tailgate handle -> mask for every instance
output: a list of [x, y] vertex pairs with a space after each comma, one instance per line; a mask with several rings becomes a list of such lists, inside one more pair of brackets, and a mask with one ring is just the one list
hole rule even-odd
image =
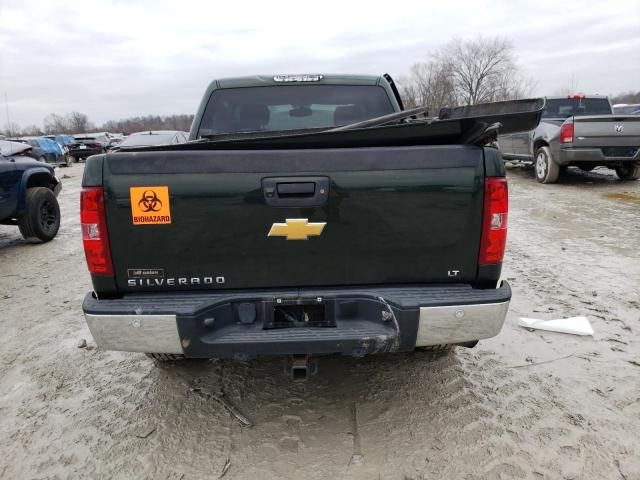
[[311, 182], [300, 182], [296, 183], [277, 183], [277, 192], [280, 197], [293, 196], [312, 196], [315, 192], [315, 183]]
[[327, 201], [329, 196], [330, 182], [329, 177], [321, 176], [316, 177], [267, 177], [262, 179], [262, 187], [265, 203], [270, 206], [279, 207], [312, 207], [323, 206]]

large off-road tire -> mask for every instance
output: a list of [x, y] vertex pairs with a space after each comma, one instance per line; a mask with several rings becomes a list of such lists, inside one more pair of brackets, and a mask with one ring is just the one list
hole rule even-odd
[[640, 177], [640, 162], [629, 162], [615, 169], [616, 173], [620, 180], [629, 181], [634, 180], [638, 180]]
[[560, 172], [560, 167], [553, 159], [549, 147], [543, 146], [536, 150], [534, 162], [534, 170], [537, 181], [544, 184], [554, 183], [557, 182]]
[[18, 220], [19, 229], [23, 237], [30, 242], [46, 242], [52, 240], [56, 235], [59, 229], [60, 223], [60, 209], [56, 198], [53, 192], [47, 188], [43, 187], [33, 187], [27, 189], [25, 210], [22, 216]]
[[184, 355], [180, 354], [157, 353], [145, 353], [146, 356], [155, 360], [159, 362], [170, 362], [183, 360], [185, 359]]

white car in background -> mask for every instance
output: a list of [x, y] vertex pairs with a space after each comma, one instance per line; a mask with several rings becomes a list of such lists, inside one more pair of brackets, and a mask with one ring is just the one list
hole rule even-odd
[[127, 147], [142, 147], [168, 145], [186, 143], [188, 140], [188, 133], [180, 131], [162, 130], [154, 131], [137, 132], [132, 134], [127, 137], [118, 145], [110, 147], [109, 151], [114, 152]]
[[635, 115], [640, 115], [640, 104], [616, 104], [612, 106], [614, 114]]

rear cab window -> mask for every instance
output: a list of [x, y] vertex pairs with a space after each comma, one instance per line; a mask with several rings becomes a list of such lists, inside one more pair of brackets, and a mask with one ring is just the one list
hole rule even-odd
[[608, 98], [551, 98], [546, 100], [546, 104], [542, 116], [544, 118], [566, 118], [572, 116], [599, 115], [605, 115], [613, 113]]
[[307, 85], [268, 86], [219, 89], [213, 92], [205, 109], [197, 136], [204, 136], [220, 134], [265, 131], [278, 131], [298, 129], [327, 128], [354, 123], [395, 112], [385, 89], [376, 85]]

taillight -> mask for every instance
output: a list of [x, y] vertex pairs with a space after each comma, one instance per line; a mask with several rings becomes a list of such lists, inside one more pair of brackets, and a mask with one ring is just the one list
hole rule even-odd
[[103, 146], [99, 143], [91, 143], [89, 146], [92, 148], [100, 148]]
[[574, 124], [572, 121], [568, 121], [563, 123], [560, 129], [560, 143], [563, 144], [569, 143], [573, 143], [574, 131]]
[[502, 263], [505, 251], [507, 232], [508, 202], [508, 190], [506, 178], [502, 177], [485, 177], [484, 194], [483, 221], [479, 257], [479, 265], [490, 265]]
[[81, 192], [81, 223], [83, 243], [88, 267], [91, 274], [103, 276], [113, 276], [113, 267], [108, 240], [104, 199], [104, 192], [102, 187], [84, 187]]

